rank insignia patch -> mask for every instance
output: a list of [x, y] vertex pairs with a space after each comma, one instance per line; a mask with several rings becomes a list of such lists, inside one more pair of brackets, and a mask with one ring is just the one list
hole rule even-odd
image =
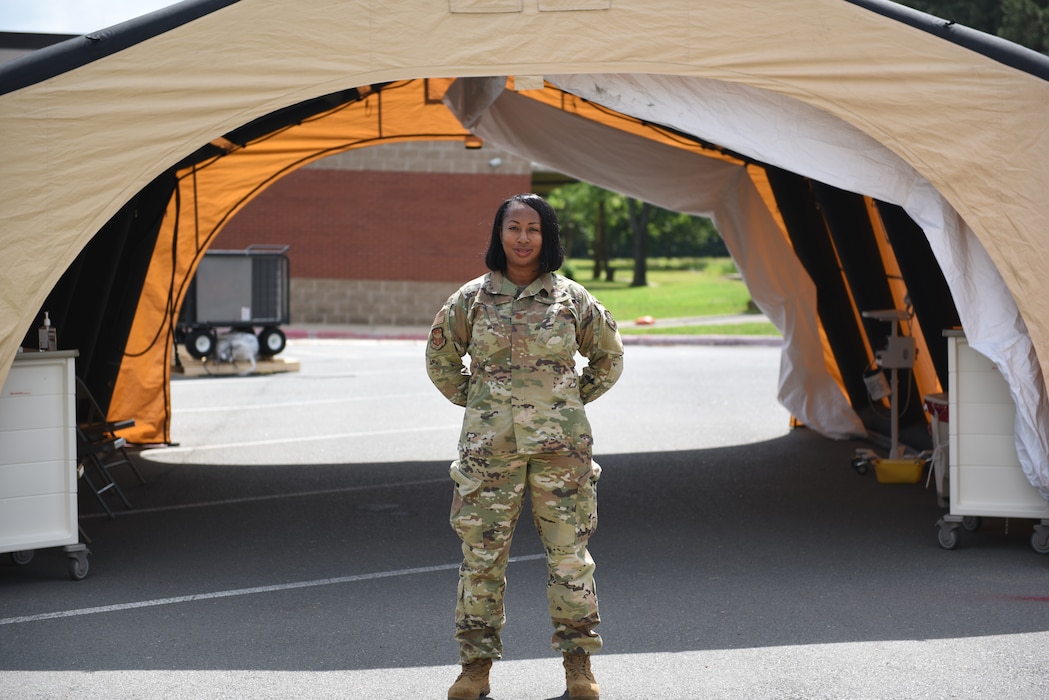
[[435, 350], [440, 350], [446, 345], [446, 339], [443, 332], [443, 329], [439, 327], [435, 327], [431, 329], [430, 338], [430, 346]]

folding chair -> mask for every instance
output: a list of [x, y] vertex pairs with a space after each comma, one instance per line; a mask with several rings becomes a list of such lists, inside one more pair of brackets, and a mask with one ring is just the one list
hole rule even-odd
[[99, 467], [107, 473], [114, 468], [122, 465], [130, 469], [141, 484], [146, 484], [145, 480], [126, 451], [126, 440], [116, 435], [117, 431], [131, 427], [135, 424], [135, 419], [127, 419], [110, 421], [80, 377], [76, 377], [77, 419], [79, 438], [83, 441], [87, 456], [96, 461], [100, 462]]
[[104, 495], [111, 491], [117, 495], [125, 508], [131, 509], [131, 504], [109, 471], [110, 467], [125, 463], [126, 456], [121, 458], [120, 454], [125, 444], [125, 439], [121, 437], [89, 437], [80, 426], [76, 426], [77, 438], [78, 476], [87, 484], [111, 520], [115, 516]]

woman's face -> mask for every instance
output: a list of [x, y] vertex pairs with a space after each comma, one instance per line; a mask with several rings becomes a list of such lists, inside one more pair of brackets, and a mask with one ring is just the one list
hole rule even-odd
[[[540, 217], [537, 211], [520, 202], [513, 202], [504, 213], [501, 232], [501, 241], [507, 261], [508, 273], [516, 273], [518, 277], [527, 272], [532, 275], [531, 280], [538, 276], [540, 255], [542, 247], [542, 237]], [[510, 274], [512, 280], [515, 274]]]

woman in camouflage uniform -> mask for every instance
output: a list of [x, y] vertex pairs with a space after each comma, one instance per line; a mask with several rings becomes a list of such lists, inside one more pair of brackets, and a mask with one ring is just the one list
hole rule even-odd
[[[583, 406], [606, 392], [622, 373], [623, 345], [613, 318], [581, 285], [555, 274], [564, 258], [556, 215], [546, 200], [532, 193], [509, 198], [497, 211], [485, 263], [492, 272], [470, 282], [452, 295], [435, 317], [426, 351], [429, 377], [451, 402], [466, 407], [457, 460], [450, 466], [454, 488], [450, 522], [464, 544], [455, 622], [463, 670], [447, 697], [473, 700], [489, 692], [488, 674], [493, 660], [502, 657], [500, 631], [505, 621], [503, 599], [509, 550], [526, 491], [530, 494], [534, 521], [547, 555], [549, 609], [554, 628], [552, 646], [563, 655], [570, 698], [598, 698], [598, 688], [590, 668], [590, 654], [600, 648], [598, 604], [593, 580], [594, 562], [585, 546], [597, 523], [596, 484], [601, 468], [592, 461], [592, 434]], [[576, 370], [576, 352], [589, 359], [580, 375]], [[467, 373], [462, 360], [467, 354], [472, 359]]]

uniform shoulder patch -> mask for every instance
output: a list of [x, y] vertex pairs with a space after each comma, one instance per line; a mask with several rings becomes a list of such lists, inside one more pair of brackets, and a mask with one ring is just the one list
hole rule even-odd
[[603, 311], [606, 323], [613, 331], [617, 331], [617, 324], [611, 313], [607, 309], [603, 309]]

